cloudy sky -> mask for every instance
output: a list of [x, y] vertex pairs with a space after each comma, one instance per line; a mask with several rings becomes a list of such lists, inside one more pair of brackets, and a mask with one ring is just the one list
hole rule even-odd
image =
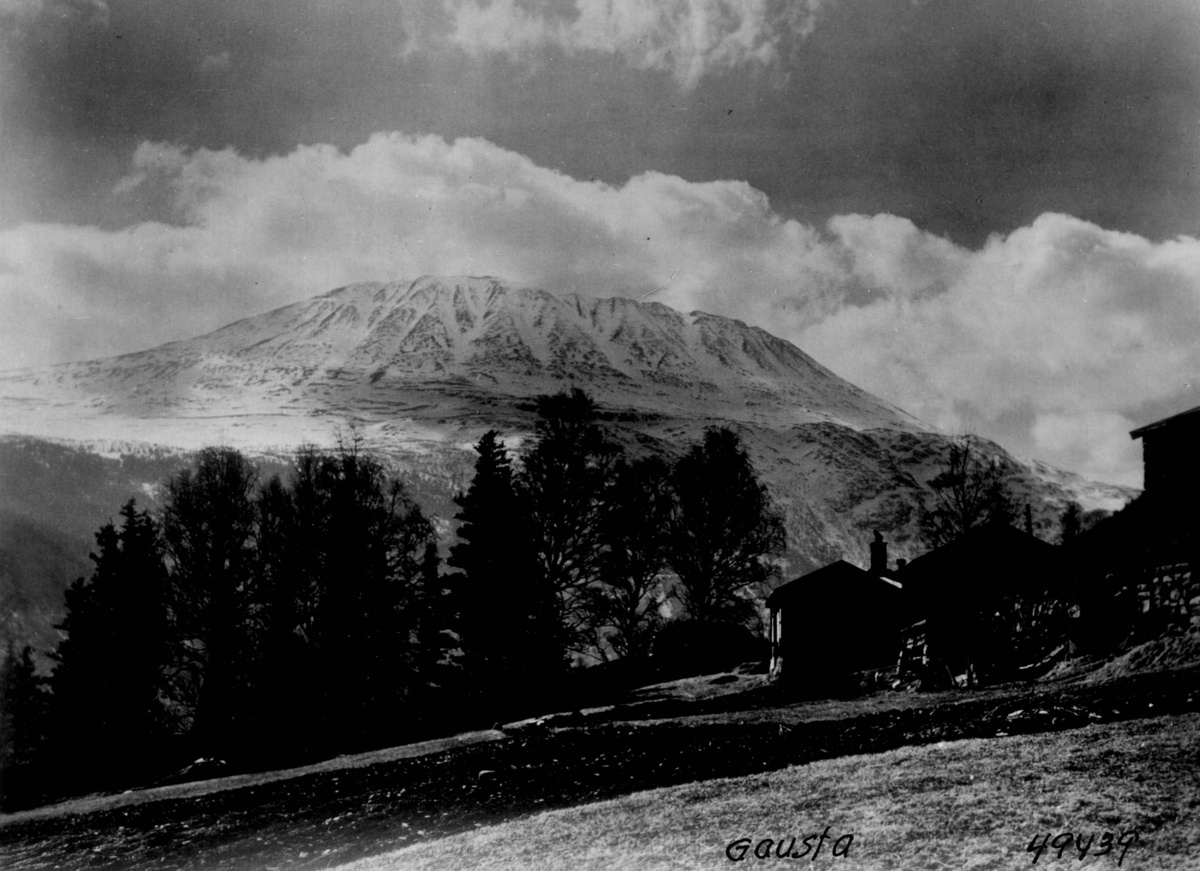
[[146, 348], [358, 280], [389, 280], [431, 274], [490, 274], [552, 290], [651, 297], [675, 306], [735, 316], [789, 339], [846, 378], [945, 429], [991, 436], [1010, 449], [1104, 480], [1141, 486], [1140, 449], [1128, 429], [1200, 403], [1200, 3], [1186, 0], [369, 0], [0, 0], [0, 368], [34, 366]]

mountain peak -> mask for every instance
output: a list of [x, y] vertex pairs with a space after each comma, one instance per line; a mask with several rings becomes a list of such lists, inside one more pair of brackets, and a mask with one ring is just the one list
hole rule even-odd
[[619, 297], [598, 298], [511, 286], [497, 277], [422, 277], [410, 282], [351, 284], [314, 298], [233, 323], [207, 335], [116, 358], [66, 365], [3, 377], [6, 393], [74, 394], [78, 398], [105, 396], [106, 410], [137, 414], [169, 414], [180, 408], [281, 407], [314, 414], [356, 408], [407, 415], [413, 411], [414, 390], [427, 398], [434, 388], [464, 400], [527, 397], [571, 386], [584, 387], [604, 405], [695, 417], [790, 424], [825, 421], [861, 427], [926, 428], [919, 421], [837, 377], [792, 344], [743, 322], [702, 312], [684, 314], [662, 304]]

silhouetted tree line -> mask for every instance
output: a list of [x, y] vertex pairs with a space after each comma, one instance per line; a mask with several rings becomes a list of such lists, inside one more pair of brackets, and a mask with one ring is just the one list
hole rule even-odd
[[42, 682], [27, 664], [28, 651], [7, 657], [3, 676], [6, 765], [3, 797], [6, 803], [49, 795], [144, 784], [171, 772], [176, 762], [203, 759], [213, 773], [361, 749], [386, 738], [419, 733], [437, 723], [439, 710], [424, 704], [436, 686], [445, 649], [435, 535], [431, 524], [398, 481], [351, 441], [330, 454], [305, 448], [296, 457], [288, 480], [261, 480], [254, 465], [232, 448], [204, 448], [194, 466], [167, 480], [161, 517], [139, 510], [133, 498], [96, 535], [93, 574], [69, 587], [52, 677]]
[[630, 457], [608, 436], [591, 398], [579, 390], [538, 398], [534, 437], [519, 457], [511, 457], [495, 431], [482, 436], [472, 485], [457, 497], [458, 537], [442, 570], [433, 526], [399, 481], [352, 439], [331, 452], [302, 449], [287, 476], [263, 480], [250, 460], [231, 448], [204, 448], [192, 467], [166, 481], [161, 514], [139, 510], [133, 498], [96, 534], [93, 575], [70, 586], [51, 677], [38, 676], [30, 650], [10, 650], [0, 674], [0, 798], [7, 809], [65, 794], [154, 783], [193, 762], [193, 776], [284, 765], [482, 726], [562, 700], [569, 665], [589, 657], [645, 664], [670, 596], [696, 621], [745, 620], [750, 612], [746, 594], [770, 575], [769, 555], [783, 549], [783, 527], [734, 432], [712, 428], [676, 462]]
[[734, 431], [712, 427], [672, 465], [659, 457], [629, 458], [604, 430], [596, 404], [581, 390], [538, 398], [534, 440], [515, 466], [496, 432], [487, 432], [477, 446], [478, 458], [471, 488], [458, 497], [459, 543], [451, 550], [449, 584], [465, 672], [475, 677], [470, 690], [486, 710], [511, 711], [536, 705], [539, 688], [556, 685], [570, 662], [586, 658], [613, 660], [644, 675], [654, 639], [664, 624], [664, 602], [673, 600], [670, 610], [697, 623], [747, 623], [756, 618], [752, 596], [776, 571], [768, 559], [786, 545], [783, 523]]

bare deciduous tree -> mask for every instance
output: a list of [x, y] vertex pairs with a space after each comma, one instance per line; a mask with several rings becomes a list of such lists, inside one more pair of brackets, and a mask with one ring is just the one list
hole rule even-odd
[[742, 592], [760, 587], [776, 570], [766, 558], [782, 551], [787, 541], [782, 516], [773, 508], [766, 487], [757, 478], [754, 468], [736, 433], [728, 428], [709, 428], [700, 444], [694, 445], [673, 469], [672, 480], [676, 501], [669, 528], [669, 561], [679, 577], [678, 595], [692, 620], [728, 620], [739, 622], [748, 618], [752, 607]]
[[975, 437], [963, 436], [950, 444], [946, 467], [929, 482], [934, 495], [932, 507], [923, 507], [919, 520], [922, 536], [929, 547], [938, 547], [955, 540], [971, 530], [992, 523], [1011, 524], [1016, 515], [1015, 507], [1008, 491], [1002, 467], [996, 459], [985, 457]]

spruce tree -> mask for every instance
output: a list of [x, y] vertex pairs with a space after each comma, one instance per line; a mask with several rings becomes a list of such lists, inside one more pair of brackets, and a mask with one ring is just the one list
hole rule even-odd
[[465, 705], [484, 708], [478, 716], [487, 720], [500, 706], [509, 704], [517, 686], [547, 667], [543, 659], [556, 657], [553, 647], [555, 630], [539, 603], [536, 572], [526, 529], [520, 517], [510, 456], [496, 431], [489, 431], [477, 442], [474, 475], [467, 491], [456, 496], [457, 543], [451, 548], [448, 563], [454, 571], [448, 580], [451, 593], [449, 601], [453, 624], [463, 656]]
[[1077, 502], [1071, 501], [1061, 514], [1061, 543], [1066, 544], [1076, 538], [1082, 530], [1082, 508]]
[[468, 490], [455, 495], [457, 530], [457, 541], [450, 549], [448, 564], [455, 572], [451, 577], [452, 606], [457, 615], [457, 625], [466, 669], [482, 683], [487, 682], [492, 673], [500, 671], [499, 662], [509, 649], [504, 639], [506, 621], [495, 609], [512, 598], [512, 588], [519, 580], [511, 575], [511, 549], [515, 545], [518, 528], [510, 457], [495, 430], [486, 432], [475, 447], [477, 454], [472, 481]]
[[47, 694], [44, 680], [37, 674], [31, 646], [26, 645], [18, 652], [15, 644], [9, 639], [4, 660], [0, 667], [0, 811], [13, 811], [35, 803], [42, 798], [49, 783], [49, 773], [46, 769], [45, 739], [47, 726]]
[[511, 462], [506, 449], [495, 430], [490, 430], [483, 435], [475, 447], [477, 455], [472, 481], [467, 491], [456, 495], [454, 501], [458, 508], [455, 518], [458, 523], [456, 544], [451, 548], [448, 565], [469, 578], [480, 580], [498, 575], [506, 561], [505, 550], [513, 541], [515, 503]]
[[108, 523], [96, 533], [95, 569], [90, 580], [78, 579], [66, 592], [66, 617], [57, 627], [66, 636], [52, 656], [57, 662], [52, 677], [56, 756], [71, 770], [81, 788], [130, 782], [150, 771], [170, 727], [162, 700], [168, 695], [165, 669], [170, 659], [171, 630], [167, 601], [168, 588], [159, 526], [147, 512], [139, 512], [132, 497], [120, 510], [121, 527]]

